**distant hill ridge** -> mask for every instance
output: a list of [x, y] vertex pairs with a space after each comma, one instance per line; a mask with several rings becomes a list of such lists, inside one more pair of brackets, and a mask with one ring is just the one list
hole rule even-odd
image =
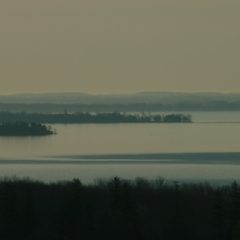
[[119, 94], [95, 95], [86, 93], [78, 92], [66, 92], [56, 93], [48, 93], [34, 94], [30, 93], [22, 94], [0, 95], [0, 103], [37, 104], [98, 104], [119, 104], [140, 103], [153, 104], [157, 103], [166, 104], [173, 104], [181, 102], [191, 102], [202, 103], [214, 101], [236, 102], [240, 101], [240, 93], [229, 93], [207, 92], [183, 93], [185, 92], [141, 92], [133, 94]]

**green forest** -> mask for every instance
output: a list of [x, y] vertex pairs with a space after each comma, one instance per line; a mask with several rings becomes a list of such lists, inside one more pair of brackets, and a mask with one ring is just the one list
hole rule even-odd
[[234, 181], [231, 185], [221, 186], [214, 186], [207, 183], [189, 183], [167, 182], [161, 177], [151, 181], [141, 178], [133, 180], [126, 180], [115, 177], [108, 180], [98, 179], [91, 184], [85, 185], [77, 178], [70, 181], [47, 183], [28, 179], [4, 178], [0, 180], [0, 239], [28, 239], [63, 240], [67, 239], [102, 240], [126, 240], [130, 239], [151, 240], [194, 240], [235, 240], [240, 239], [240, 189], [238, 183]]

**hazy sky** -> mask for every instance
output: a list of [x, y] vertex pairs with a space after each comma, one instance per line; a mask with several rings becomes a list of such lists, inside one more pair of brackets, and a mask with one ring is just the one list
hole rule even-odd
[[89, 0], [0, 0], [0, 94], [7, 94], [25, 92], [51, 92], [74, 91], [105, 94], [110, 93], [131, 93], [141, 91], [203, 91], [240, 92], [240, 0]]

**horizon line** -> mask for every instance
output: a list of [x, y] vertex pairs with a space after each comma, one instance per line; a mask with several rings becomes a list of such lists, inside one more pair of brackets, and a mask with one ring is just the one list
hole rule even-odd
[[110, 96], [114, 95], [116, 96], [123, 95], [127, 95], [146, 94], [155, 94], [160, 93], [173, 94], [171, 93], [178, 94], [176, 93], [183, 94], [224, 94], [222, 95], [229, 94], [240, 94], [240, 92], [225, 92], [201, 91], [194, 91], [190, 92], [186, 91], [187, 92], [179, 91], [143, 91], [128, 93], [97, 93], [81, 92], [75, 91], [77, 92], [71, 91], [57, 91], [55, 92], [30, 92], [16, 93], [12, 93], [6, 94], [0, 93], [0, 96], [12, 96], [31, 95], [40, 95], [59, 94], [78, 94], [94, 96]]

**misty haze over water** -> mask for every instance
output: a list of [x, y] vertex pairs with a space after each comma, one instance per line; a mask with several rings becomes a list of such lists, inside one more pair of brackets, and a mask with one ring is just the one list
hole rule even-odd
[[192, 114], [194, 123], [188, 124], [95, 124], [51, 125], [57, 129], [58, 134], [53, 136], [39, 137], [0, 137], [1, 152], [0, 157], [0, 175], [16, 175], [20, 177], [27, 176], [47, 181], [66, 179], [77, 177], [85, 183], [99, 177], [111, 177], [116, 175], [126, 178], [145, 177], [150, 179], [160, 176], [170, 179], [209, 180], [233, 180], [238, 178], [240, 167], [239, 145], [240, 139], [240, 112], [200, 112]]

